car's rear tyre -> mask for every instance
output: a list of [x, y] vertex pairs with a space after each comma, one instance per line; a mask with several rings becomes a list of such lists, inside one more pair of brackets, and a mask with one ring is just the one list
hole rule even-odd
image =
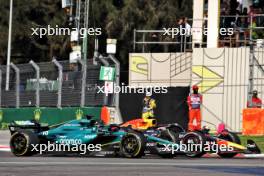
[[16, 156], [31, 156], [37, 153], [37, 151], [32, 151], [33, 149], [33, 145], [35, 145], [39, 144], [39, 140], [37, 136], [37, 135], [30, 131], [24, 130], [20, 130], [16, 132], [11, 136], [10, 143], [10, 148], [12, 153]]
[[[241, 142], [238, 136], [239, 135], [234, 134], [236, 133], [229, 132], [225, 132], [227, 133], [220, 134], [218, 137], [221, 139], [232, 142], [237, 144], [241, 144]], [[218, 155], [223, 158], [231, 158], [238, 154], [239, 153], [234, 152], [230, 153], [223, 153], [219, 152]]]
[[205, 151], [203, 149], [204, 145], [206, 141], [205, 136], [201, 133], [197, 131], [193, 132], [188, 132], [182, 139], [182, 143], [186, 145], [187, 146], [187, 150], [185, 154], [186, 156], [194, 158], [202, 157], [205, 153]]
[[121, 152], [124, 157], [131, 158], [138, 158], [143, 156], [146, 146], [146, 140], [143, 134], [134, 131], [130, 131], [122, 138], [121, 143]]

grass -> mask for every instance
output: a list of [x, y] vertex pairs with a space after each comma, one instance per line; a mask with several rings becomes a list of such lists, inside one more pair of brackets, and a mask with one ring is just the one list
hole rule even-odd
[[250, 139], [254, 141], [255, 143], [256, 141], [256, 143], [260, 149], [263, 154], [264, 152], [264, 136], [245, 136], [241, 135], [239, 136], [241, 141], [241, 142], [243, 146], [246, 146], [248, 138], [249, 139]]
[[0, 130], [7, 130], [8, 129], [8, 125], [10, 124], [7, 123], [0, 123]]

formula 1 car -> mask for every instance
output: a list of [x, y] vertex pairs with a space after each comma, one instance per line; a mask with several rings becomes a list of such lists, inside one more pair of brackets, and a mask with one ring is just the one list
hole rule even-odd
[[163, 128], [163, 132], [166, 133], [166, 136], [171, 136], [167, 139], [179, 145], [185, 145], [184, 153], [189, 157], [202, 157], [206, 153], [217, 153], [220, 157], [227, 158], [231, 158], [240, 153], [252, 153], [257, 154], [261, 152], [259, 148], [254, 141], [250, 140], [247, 141], [247, 147], [241, 145], [241, 142], [239, 138], [236, 134], [225, 129], [218, 134], [210, 134], [209, 132], [210, 130], [205, 127], [201, 130], [189, 131], [190, 132], [185, 131], [183, 127], [176, 123], [165, 125], [157, 125], [156, 119], [152, 118], [148, 119], [135, 119], [127, 122], [121, 125], [123, 127], [130, 127], [133, 129], [144, 131], [149, 129], [156, 130]]
[[171, 157], [172, 155], [170, 151], [163, 151], [164, 145], [168, 145], [179, 146], [173, 142], [168, 135], [161, 130], [147, 130], [143, 132], [124, 127], [120, 127], [119, 125], [105, 125], [93, 119], [89, 116], [85, 119], [77, 120], [73, 120], [51, 128], [47, 126], [44, 126], [33, 120], [29, 121], [14, 121], [8, 126], [11, 133], [10, 145], [11, 151], [15, 156], [30, 156], [39, 153], [51, 152], [50, 150], [46, 151], [51, 144], [53, 146], [52, 151], [61, 147], [68, 149], [65, 151], [84, 153], [82, 147], [86, 146], [85, 149], [92, 149], [85, 151], [86, 154], [93, 155], [98, 152], [104, 151], [109, 152], [115, 155], [131, 158], [137, 158], [142, 156], [146, 153], [157, 154], [164, 157]]
[[[205, 127], [201, 130], [197, 130], [188, 132], [183, 131], [179, 133], [176, 134], [175, 139], [176, 137], [176, 142], [187, 145], [186, 153], [185, 154], [189, 157], [202, 157], [204, 154], [209, 153], [215, 153], [219, 155], [220, 157], [225, 158], [231, 158], [240, 153], [251, 154], [258, 154], [262, 152], [260, 150], [256, 143], [252, 140], [248, 140], [247, 142], [247, 146], [246, 147], [242, 145], [239, 136], [235, 133], [231, 132], [226, 129], [216, 134], [210, 134], [209, 131], [211, 130]], [[195, 145], [195, 148], [191, 147]]]

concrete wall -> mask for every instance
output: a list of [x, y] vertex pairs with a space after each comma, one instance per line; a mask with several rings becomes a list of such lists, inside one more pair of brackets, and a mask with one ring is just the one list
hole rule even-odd
[[204, 119], [203, 125], [208, 125], [213, 127], [218, 124], [222, 122], [226, 124], [229, 129], [236, 131], [241, 131], [242, 125], [242, 109], [246, 107], [247, 96], [249, 75], [249, 48], [218, 48], [220, 49], [212, 48], [208, 48], [204, 49], [194, 49], [193, 54], [193, 58], [192, 73], [192, 84], [197, 84], [200, 88], [201, 92], [203, 95], [204, 99], [202, 111], [203, 121]]
[[[204, 97], [204, 102], [202, 110], [203, 116], [203, 125], [207, 125], [215, 128], [220, 122], [224, 122], [230, 130], [241, 131], [242, 125], [242, 109], [246, 107], [248, 87], [249, 85], [249, 66], [250, 52], [249, 48], [194, 48], [193, 53], [131, 53], [129, 60], [129, 84], [133, 86], [145, 85], [166, 86], [188, 86], [196, 84], [200, 87], [200, 90]], [[260, 93], [264, 91], [264, 83], [263, 85], [264, 76], [260, 70], [259, 72], [257, 66], [254, 73], [258, 79], [253, 79]], [[254, 55], [255, 55], [261, 63], [264, 62], [264, 52], [258, 55], [256, 51]]]
[[191, 61], [192, 53], [131, 53], [129, 56], [129, 86], [148, 86], [152, 85], [159, 86], [189, 86], [190, 84], [191, 71], [190, 69], [191, 65]]

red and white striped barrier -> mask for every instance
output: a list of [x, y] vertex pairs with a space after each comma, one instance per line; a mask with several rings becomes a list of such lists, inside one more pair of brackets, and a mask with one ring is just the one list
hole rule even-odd
[[9, 146], [1, 145], [0, 146], [0, 151], [8, 151], [6, 152], [10, 151], [10, 147]]

